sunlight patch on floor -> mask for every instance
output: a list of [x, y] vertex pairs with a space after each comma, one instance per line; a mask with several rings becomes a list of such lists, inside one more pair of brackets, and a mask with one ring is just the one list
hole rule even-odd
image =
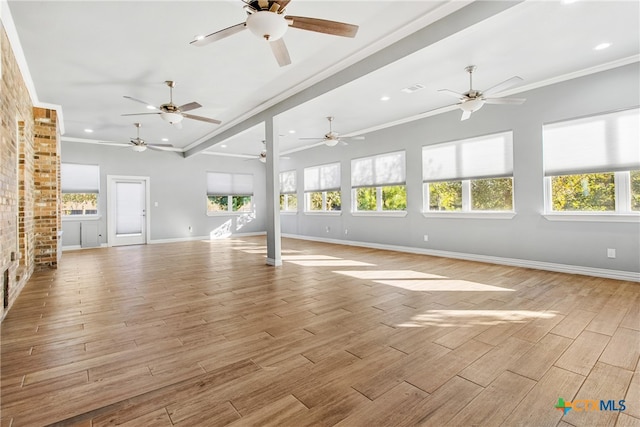
[[433, 280], [375, 280], [373, 282], [413, 291], [435, 292], [440, 291], [472, 292], [485, 291], [492, 291], [513, 292], [513, 289], [506, 288], [463, 280], [451, 279], [446, 279], [442, 280], [437, 279]]
[[347, 276], [365, 280], [388, 279], [444, 279], [447, 277], [410, 270], [346, 270], [344, 271], [334, 271], [334, 273], [342, 274]]
[[469, 327], [482, 325], [487, 326], [497, 325], [507, 323], [524, 323], [534, 319], [548, 319], [557, 316], [552, 312], [545, 312], [522, 310], [430, 310], [425, 313], [412, 317], [410, 321], [396, 325], [399, 327], [422, 327], [429, 326], [452, 327]]

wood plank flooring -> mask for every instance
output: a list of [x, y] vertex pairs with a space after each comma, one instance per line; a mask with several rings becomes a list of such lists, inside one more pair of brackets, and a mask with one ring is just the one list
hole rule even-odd
[[[283, 239], [283, 267], [266, 267], [264, 236], [223, 240], [122, 247], [65, 252], [57, 270], [36, 272], [1, 325], [1, 426], [172, 426], [445, 426], [640, 426], [640, 284], [636, 283], [385, 251]], [[565, 415], [554, 406], [559, 399], [625, 400], [626, 411], [570, 411]]]

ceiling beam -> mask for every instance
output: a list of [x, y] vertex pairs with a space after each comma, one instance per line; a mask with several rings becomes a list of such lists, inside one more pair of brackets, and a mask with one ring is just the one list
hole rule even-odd
[[344, 69], [270, 107], [227, 129], [184, 152], [184, 157], [190, 157], [216, 144], [226, 140], [245, 130], [286, 111], [383, 67], [468, 28], [508, 9], [522, 2], [524, 0], [500, 1], [493, 1], [477, 0], [472, 3], [413, 33]]

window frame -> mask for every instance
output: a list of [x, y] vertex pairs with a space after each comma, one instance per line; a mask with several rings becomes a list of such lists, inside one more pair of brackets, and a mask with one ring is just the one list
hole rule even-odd
[[[406, 149], [390, 152], [351, 159], [351, 216], [407, 216], [408, 200], [406, 193]], [[383, 188], [399, 186], [404, 187], [405, 195], [405, 209], [397, 210], [383, 210]], [[375, 189], [376, 197], [376, 210], [359, 210], [357, 191], [362, 188], [368, 188]], [[398, 157], [402, 164], [400, 170], [393, 173], [391, 177], [385, 177], [383, 173], [378, 173], [378, 166], [377, 161], [384, 161], [386, 159], [392, 159]], [[357, 163], [371, 161], [371, 175], [367, 178], [356, 176]]]
[[[545, 166], [544, 171], [544, 208], [543, 217], [551, 221], [583, 221], [606, 222], [640, 222], [640, 211], [632, 211], [631, 206], [632, 197], [631, 190], [631, 172], [640, 170], [640, 161], [633, 164], [626, 163], [627, 156], [615, 158], [612, 153], [627, 151], [630, 146], [627, 142], [635, 143], [636, 138], [620, 132], [624, 125], [619, 124], [620, 117], [627, 117], [631, 116], [637, 120], [640, 115], [640, 108], [634, 107], [543, 124], [542, 129], [542, 137], [543, 153], [545, 146], [545, 130], [552, 132], [558, 129], [580, 125], [588, 125], [600, 122], [604, 123], [603, 140], [594, 140], [607, 149], [606, 155], [609, 161], [592, 167], [568, 164], [558, 166], [556, 160], [552, 157], [548, 159], [543, 158], [543, 166], [547, 159], [552, 165], [550, 174]], [[552, 179], [556, 176], [568, 176], [597, 173], [614, 173], [614, 187], [615, 209], [611, 211], [553, 211]], [[570, 138], [566, 145], [571, 146]], [[559, 150], [554, 147], [549, 150]]]
[[[91, 164], [67, 162], [61, 162], [60, 166], [61, 170], [60, 195], [61, 196], [60, 205], [61, 221], [93, 220], [97, 220], [101, 218], [100, 207], [100, 166], [96, 164]], [[88, 214], [65, 214], [62, 206], [65, 194], [96, 194], [96, 213]], [[95, 173], [91, 173], [89, 177], [85, 170], [81, 180], [85, 183], [95, 181], [88, 186], [81, 188], [74, 182], [70, 183], [62, 177], [65, 166], [91, 167]], [[68, 189], [70, 184], [71, 189], [64, 190], [66, 185]]]
[[[283, 171], [279, 173], [279, 183], [280, 187], [279, 194], [279, 207], [280, 213], [285, 214], [297, 214], [299, 205], [299, 202], [297, 194], [297, 170], [290, 170], [288, 171]], [[288, 174], [292, 174], [294, 183], [292, 188], [287, 189], [287, 184], [285, 184], [283, 178]], [[296, 209], [289, 209], [289, 199], [294, 197], [296, 201]]]
[[[481, 219], [511, 219], [516, 216], [515, 203], [515, 178], [513, 172], [513, 130], [507, 130], [484, 135], [428, 145], [422, 147], [422, 170], [423, 174], [422, 191], [423, 200], [422, 215], [426, 218], [457, 218], [466, 219], [470, 218]], [[476, 176], [469, 177], [463, 172], [457, 172], [457, 176], [453, 176], [449, 179], [427, 179], [424, 158], [425, 150], [438, 147], [442, 148], [453, 147], [463, 147], [467, 144], [480, 144], [498, 138], [503, 138], [506, 149], [504, 154], [511, 154], [505, 169], [509, 172], [496, 174], [480, 174]], [[472, 205], [472, 180], [502, 179], [511, 178], [511, 183], [512, 210], [473, 210]], [[461, 209], [454, 211], [440, 211], [430, 210], [430, 199], [429, 184], [436, 182], [461, 182]], [[456, 171], [460, 170], [460, 165], [456, 163]]]
[[[255, 209], [253, 189], [253, 174], [221, 172], [206, 172], [207, 187], [205, 203], [205, 210], [206, 216], [238, 216], [250, 214], [255, 214]], [[212, 181], [211, 175], [229, 176], [230, 182], [228, 188], [229, 192], [216, 191], [211, 189]], [[213, 211], [209, 211], [209, 197], [227, 197], [227, 210]], [[249, 197], [251, 206], [250, 210], [233, 210], [233, 198]], [[235, 178], [242, 176], [243, 180], [250, 176], [251, 186], [250, 194], [246, 191], [239, 191], [242, 190], [248, 190], [246, 181], [236, 192], [234, 184]]]
[[[341, 165], [339, 161], [330, 163], [304, 168], [303, 174], [304, 178], [304, 182], [303, 186], [304, 190], [304, 215], [342, 215], [342, 202], [341, 179]], [[341, 204], [339, 210], [327, 210], [326, 207], [327, 193], [331, 192], [338, 192], [340, 195]], [[338, 186], [332, 185], [324, 185], [322, 171], [328, 169], [337, 167], [337, 172]], [[310, 209], [311, 205], [311, 193], [321, 193], [322, 201], [322, 210], [314, 210]], [[307, 179], [309, 172], [314, 170], [318, 170], [318, 183], [311, 188], [309, 188], [309, 183]]]

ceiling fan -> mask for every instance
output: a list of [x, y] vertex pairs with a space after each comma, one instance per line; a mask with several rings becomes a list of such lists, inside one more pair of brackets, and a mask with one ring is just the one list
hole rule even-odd
[[242, 0], [245, 4], [244, 8], [248, 16], [246, 21], [205, 36], [197, 36], [190, 44], [197, 46], [202, 46], [235, 34], [247, 28], [254, 34], [268, 42], [277, 61], [281, 67], [291, 64], [289, 53], [282, 37], [285, 33], [289, 26], [294, 28], [351, 38], [355, 37], [359, 27], [355, 25], [333, 21], [307, 17], [284, 15], [285, 9], [291, 0]]
[[[256, 159], [263, 163], [266, 163], [267, 157], [267, 153], [266, 149], [264, 150], [262, 150], [258, 156], [254, 158], [248, 159], [246, 160], [256, 160]], [[282, 159], [290, 159], [290, 157], [282, 156], [279, 157]], [[266, 145], [266, 140], [262, 140], [262, 144], [265, 145]]]
[[[329, 132], [322, 137], [313, 138], [298, 138], [301, 140], [318, 140], [324, 142], [326, 146], [332, 147], [338, 144], [338, 143], [347, 144], [344, 140], [345, 138], [341, 138], [338, 132], [334, 132], [332, 129], [332, 124], [334, 117], [330, 116], [326, 118], [329, 122]], [[349, 137], [348, 139], [360, 140], [364, 140], [366, 138], [363, 136], [356, 136], [354, 137]]]
[[527, 100], [523, 98], [493, 98], [488, 96], [498, 93], [509, 88], [523, 80], [521, 77], [515, 76], [500, 83], [484, 91], [478, 91], [473, 89], [472, 84], [472, 74], [476, 69], [476, 65], [471, 65], [464, 68], [469, 74], [469, 82], [470, 90], [462, 94], [446, 89], [440, 89], [439, 91], [456, 97], [461, 101], [456, 104], [463, 112], [461, 119], [463, 121], [468, 119], [472, 113], [480, 109], [485, 104], [495, 104], [518, 105], [523, 103]]
[[[137, 134], [136, 138], [130, 138], [130, 142], [127, 144], [124, 143], [116, 145], [122, 146], [131, 147], [133, 151], [139, 152], [143, 152], [148, 148], [159, 151], [164, 151], [164, 148], [169, 148], [174, 146], [170, 144], [149, 144], [139, 136], [140, 132], [141, 123], [134, 123], [134, 125], [137, 129]], [[107, 141], [102, 143], [108, 143]]]
[[178, 106], [173, 103], [172, 91], [176, 84], [175, 81], [168, 81], [170, 80], [164, 82], [170, 88], [170, 101], [157, 107], [152, 105], [151, 103], [128, 96], [124, 96], [124, 98], [146, 105], [148, 109], [160, 110], [158, 112], [123, 114], [123, 116], [146, 115], [159, 114], [162, 119], [180, 129], [182, 128], [182, 120], [185, 118], [216, 124], [221, 124], [221, 121], [214, 119], [185, 113], [186, 111], [190, 111], [201, 107], [203, 106], [196, 102], [191, 102], [182, 106]]

